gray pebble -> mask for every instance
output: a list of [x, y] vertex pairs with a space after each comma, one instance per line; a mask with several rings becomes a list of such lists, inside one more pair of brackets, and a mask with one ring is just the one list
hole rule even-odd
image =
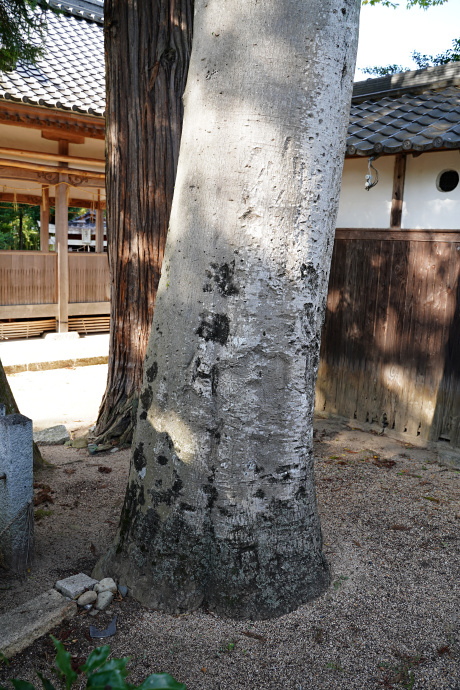
[[109, 591], [103, 591], [98, 594], [97, 599], [95, 606], [96, 609], [101, 611], [108, 607], [112, 603], [113, 599], [113, 593]]
[[117, 585], [112, 578], [103, 578], [99, 583], [95, 585], [94, 590], [95, 592], [100, 593], [107, 591], [114, 593], [116, 593], [117, 589]]
[[128, 587], [124, 585], [119, 585], [118, 588], [118, 590], [123, 599], [124, 598], [127, 596], [128, 591]]
[[96, 600], [97, 599], [97, 595], [95, 591], [88, 591], [86, 592], [85, 592], [78, 598], [77, 603], [80, 606], [84, 606], [93, 604]]

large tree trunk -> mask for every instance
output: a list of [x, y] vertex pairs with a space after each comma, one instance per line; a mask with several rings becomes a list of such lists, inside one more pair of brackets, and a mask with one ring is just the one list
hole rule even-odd
[[281, 615], [322, 592], [329, 582], [315, 497], [312, 440], [314, 392], [349, 113], [358, 29], [359, 0], [199, 0], [196, 7], [193, 51], [186, 92], [184, 129], [171, 221], [153, 326], [148, 349], [128, 487], [116, 542], [96, 571], [120, 576], [144, 604], [170, 612], [189, 611], [204, 602], [210, 609], [232, 617], [255, 619]]
[[[17, 413], [19, 413], [19, 409], [16, 402], [4, 370], [1, 360], [0, 361], [0, 404], [5, 405], [5, 412], [7, 415]], [[33, 461], [34, 469], [36, 470], [42, 467], [45, 463], [45, 462], [37, 445], [34, 441], [33, 446]]]
[[130, 442], [141, 387], [143, 366], [161, 268], [174, 187], [183, 117], [183, 96], [191, 49], [192, 18], [193, 0], [106, 0], [104, 10], [106, 57], [107, 101], [106, 113], [107, 201], [108, 248], [111, 277], [111, 325], [108, 380], [95, 431], [96, 441], [101, 442], [116, 437], [122, 442]]

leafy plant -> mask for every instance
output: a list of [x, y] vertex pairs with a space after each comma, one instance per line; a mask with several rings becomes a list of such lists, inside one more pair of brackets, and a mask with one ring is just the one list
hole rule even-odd
[[216, 655], [218, 658], [221, 654], [230, 653], [234, 650], [236, 642], [236, 640], [228, 640], [224, 643], [222, 643]]
[[333, 585], [336, 592], [345, 580], [346, 581], [350, 578], [347, 576], [341, 575], [334, 581]]
[[[108, 659], [110, 652], [110, 647], [106, 645], [95, 649], [91, 652], [86, 661], [79, 669], [80, 673], [86, 675], [86, 690], [104, 690], [109, 687], [115, 690], [186, 690], [186, 686], [174, 680], [169, 674], [163, 673], [150, 675], [138, 686], [127, 683], [125, 679], [129, 672], [126, 667], [131, 658], [127, 657], [120, 659]], [[52, 669], [65, 685], [66, 690], [69, 690], [78, 678], [77, 674], [72, 668], [71, 655], [57, 639], [51, 636], [57, 651], [55, 662], [56, 669]], [[36, 690], [34, 684], [14, 678], [11, 682], [16, 690]], [[37, 672], [43, 686], [44, 690], [56, 690], [50, 680], [44, 677], [41, 673]], [[0, 690], [8, 690], [7, 688], [0, 686]]]
[[45, 517], [51, 516], [52, 515], [54, 511], [52, 510], [48, 510], [41, 508], [35, 510], [34, 513], [35, 520], [38, 521]]
[[382, 670], [389, 669], [392, 673], [392, 675], [387, 675], [384, 680], [385, 686], [392, 686], [397, 683], [406, 690], [413, 690], [415, 682], [415, 675], [411, 669], [412, 669], [423, 663], [426, 659], [419, 654], [414, 656], [404, 654], [394, 651], [395, 656], [399, 658], [400, 662], [395, 666], [393, 664], [386, 662], [381, 662], [378, 667]]

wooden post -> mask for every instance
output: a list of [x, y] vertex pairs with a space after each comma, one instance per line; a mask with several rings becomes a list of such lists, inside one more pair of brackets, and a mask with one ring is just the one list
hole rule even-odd
[[[58, 303], [59, 307], [58, 326], [58, 333], [68, 332], [68, 312], [69, 290], [68, 244], [68, 201], [69, 195], [67, 182], [69, 177], [63, 173], [59, 173], [59, 182], [56, 186], [55, 201], [55, 244], [57, 253], [58, 267]], [[64, 156], [68, 156], [69, 146], [69, 142], [65, 140], [59, 140], [58, 145], [58, 153]], [[68, 163], [64, 161], [60, 161], [60, 167], [68, 168]]]
[[40, 205], [40, 251], [45, 252], [49, 252], [49, 222], [50, 210], [49, 191], [49, 187], [43, 185], [42, 190], [42, 201]]
[[406, 164], [406, 154], [399, 153], [395, 157], [392, 200], [390, 218], [390, 228], [396, 229], [400, 229], [401, 225], [403, 201]]
[[56, 246], [58, 266], [58, 303], [59, 307], [58, 326], [58, 332], [68, 332], [68, 311], [69, 289], [68, 248], [68, 197], [67, 174], [59, 173], [59, 182], [56, 186], [55, 202]]
[[[68, 156], [69, 146], [69, 142], [66, 140], [59, 140], [58, 145], [58, 155], [63, 155], [61, 156], [66, 157]], [[68, 162], [61, 160], [60, 163], [61, 166], [68, 167]]]
[[104, 236], [104, 232], [103, 211], [100, 206], [100, 190], [98, 190], [98, 200], [96, 210], [96, 218], [95, 249], [96, 253], [102, 253], [104, 250], [103, 244]]

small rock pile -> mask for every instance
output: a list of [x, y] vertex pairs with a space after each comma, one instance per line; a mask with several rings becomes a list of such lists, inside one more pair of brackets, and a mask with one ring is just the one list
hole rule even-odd
[[83, 573], [78, 574], [56, 582], [55, 589], [67, 598], [71, 600], [76, 600], [78, 606], [84, 608], [89, 611], [91, 615], [97, 615], [98, 612], [104, 610], [112, 603], [114, 596], [118, 591], [122, 598], [126, 596], [128, 591], [127, 587], [123, 585], [117, 585], [112, 578], [105, 578], [99, 581], [92, 578]]

